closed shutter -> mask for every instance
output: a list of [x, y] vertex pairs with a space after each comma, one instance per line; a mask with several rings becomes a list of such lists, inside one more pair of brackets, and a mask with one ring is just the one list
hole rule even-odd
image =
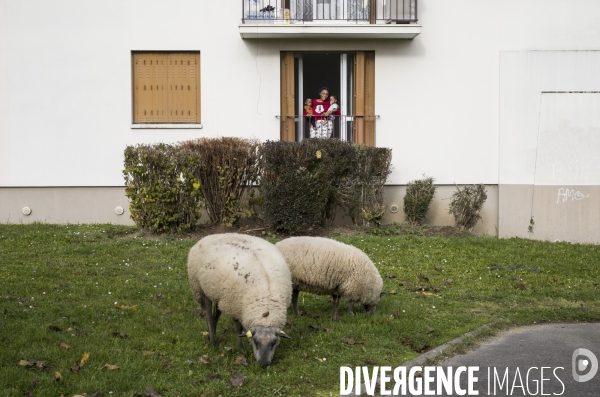
[[133, 53], [134, 123], [200, 123], [200, 53]]
[[282, 52], [281, 56], [281, 119], [280, 136], [282, 141], [287, 141], [291, 142], [295, 141], [295, 128], [294, 111], [295, 107], [294, 72], [294, 52]]
[[375, 146], [375, 79], [375, 53], [371, 51], [368, 52], [360, 51], [355, 54], [354, 77], [354, 85], [355, 89], [354, 96], [354, 107], [353, 112], [356, 117], [354, 125], [353, 141], [368, 146]]

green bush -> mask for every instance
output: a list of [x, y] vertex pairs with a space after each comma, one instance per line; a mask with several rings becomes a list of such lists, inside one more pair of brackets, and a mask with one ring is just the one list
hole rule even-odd
[[331, 225], [336, 215], [336, 209], [343, 208], [356, 224], [368, 223], [379, 224], [385, 210], [383, 203], [383, 188], [390, 171], [391, 149], [373, 148], [333, 139], [309, 139], [300, 143], [280, 142], [267, 142], [264, 146], [264, 172], [261, 182], [261, 190], [264, 200], [263, 210], [266, 220], [274, 225], [276, 229], [294, 233], [305, 232], [317, 227]]
[[261, 193], [263, 197], [263, 213], [266, 220], [274, 226], [276, 230], [282, 230], [293, 234], [310, 230], [323, 224], [323, 214], [327, 207], [327, 202], [330, 197], [330, 182], [324, 164], [326, 157], [317, 144], [316, 140], [306, 140], [300, 143], [277, 141], [267, 141], [264, 145], [264, 169], [260, 184]]
[[483, 184], [477, 184], [475, 185], [466, 185], [461, 188], [460, 186], [456, 185], [457, 190], [452, 195], [449, 209], [449, 213], [453, 215], [457, 226], [462, 229], [470, 231], [474, 228], [477, 223], [481, 218], [481, 212], [483, 205], [487, 198], [486, 190]]
[[241, 218], [249, 216], [253, 213], [247, 200], [254, 194], [251, 189], [246, 196], [246, 189], [256, 182], [261, 172], [261, 153], [262, 147], [258, 141], [231, 137], [223, 137], [221, 138], [205, 138], [181, 143], [182, 148], [189, 151], [203, 161], [194, 163], [194, 167], [189, 170], [191, 175], [201, 182], [200, 187], [211, 222], [231, 225]]
[[[219, 138], [188, 141], [173, 145], [164, 144], [131, 146], [126, 148], [124, 174], [132, 218], [139, 227], [155, 232], [186, 231], [198, 223], [201, 208], [206, 207], [211, 222], [231, 225], [239, 219], [254, 214], [254, 206], [261, 205], [264, 219], [274, 225], [275, 229], [293, 233], [305, 232], [317, 227], [331, 225], [336, 215], [336, 210], [341, 208], [358, 224], [372, 223], [379, 224], [384, 213], [383, 188], [390, 171], [391, 149], [373, 148], [332, 139], [312, 139], [297, 143], [270, 141], [262, 145], [257, 141], [238, 138]], [[254, 197], [253, 186], [258, 183], [262, 197]]]
[[424, 174], [422, 179], [415, 180], [408, 182], [406, 193], [404, 200], [404, 206], [405, 220], [412, 226], [424, 225], [429, 207], [435, 194], [436, 188], [433, 184], [434, 180], [432, 177], [426, 177]]
[[130, 207], [131, 217], [138, 227], [155, 232], [177, 232], [186, 231], [192, 228], [200, 218], [200, 211], [203, 201], [200, 192], [200, 181], [192, 177], [188, 171], [198, 165], [199, 159], [181, 148], [165, 144], [128, 146], [125, 150], [123, 175], [125, 179], [126, 193], [130, 200]]
[[356, 144], [352, 144], [355, 154], [353, 160], [353, 166], [351, 174], [343, 180], [339, 188], [340, 194], [339, 204], [346, 209], [354, 224], [363, 225], [379, 225], [386, 209], [383, 203], [383, 193], [385, 183], [391, 171], [391, 165], [392, 153], [391, 149], [370, 147]]

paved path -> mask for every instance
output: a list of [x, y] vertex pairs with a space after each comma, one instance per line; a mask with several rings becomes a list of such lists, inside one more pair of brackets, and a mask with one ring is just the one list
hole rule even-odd
[[[479, 366], [479, 370], [475, 375], [478, 379], [473, 385], [479, 396], [501, 396], [560, 395], [570, 397], [583, 397], [600, 396], [600, 371], [588, 382], [576, 382], [572, 372], [572, 361], [574, 350], [583, 348], [591, 351], [596, 359], [600, 358], [600, 324], [551, 324], [514, 329], [501, 334], [494, 339], [483, 344], [474, 351], [464, 355], [455, 356], [439, 366], [447, 371], [450, 366], [454, 371], [459, 367]], [[594, 360], [579, 354], [576, 361], [581, 370], [576, 373], [579, 377], [589, 374]], [[430, 389], [434, 390], [434, 394], [428, 395], [442, 396], [457, 395], [454, 388], [454, 394], [436, 394], [436, 383], [432, 382]], [[461, 388], [466, 389], [466, 374], [461, 375]], [[404, 394], [410, 396], [425, 395], [423, 390], [421, 394]], [[361, 395], [366, 395], [363, 387]], [[543, 391], [540, 389], [543, 382]], [[393, 388], [394, 381], [390, 383]]]

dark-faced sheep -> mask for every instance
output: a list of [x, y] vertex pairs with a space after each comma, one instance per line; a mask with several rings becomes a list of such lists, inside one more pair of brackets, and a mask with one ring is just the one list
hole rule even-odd
[[367, 255], [358, 248], [330, 239], [318, 237], [292, 237], [279, 242], [275, 245], [281, 252], [285, 258], [292, 275], [293, 292], [292, 301], [293, 311], [296, 316], [299, 315], [297, 305], [299, 292], [303, 291], [323, 295], [331, 295], [333, 299], [333, 305], [332, 320], [338, 321], [337, 309], [340, 297], [346, 301], [348, 313], [353, 316], [353, 305], [362, 304], [369, 313], [374, 313], [382, 293], [383, 281], [377, 269]]
[[191, 248], [188, 258], [188, 270], [189, 280], [193, 294], [204, 312], [209, 331], [209, 338], [212, 345], [217, 345], [216, 333], [217, 323], [222, 313], [232, 318], [238, 337], [238, 347], [243, 347], [243, 338], [249, 337], [256, 360], [263, 367], [270, 365], [277, 345], [282, 337], [289, 338], [282, 330], [286, 322], [286, 313], [292, 294], [291, 275], [282, 254], [270, 243], [260, 238], [233, 233], [211, 235], [202, 239]]

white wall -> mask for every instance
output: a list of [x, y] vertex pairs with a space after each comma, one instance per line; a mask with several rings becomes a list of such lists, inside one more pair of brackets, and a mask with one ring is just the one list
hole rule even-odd
[[[426, 173], [441, 183], [498, 183], [499, 115], [499, 55], [501, 51], [597, 49], [600, 44], [600, 3], [596, 0], [487, 0], [419, 1], [419, 21], [424, 31], [412, 41], [382, 40], [355, 41], [325, 40], [314, 42], [287, 40], [243, 41], [238, 34], [242, 1], [173, 0], [169, 1], [127, 0], [86, 1], [78, 0], [0, 0], [0, 186], [122, 186], [122, 152], [126, 145], [138, 143], [173, 142], [199, 137], [230, 136], [256, 137], [261, 140], [279, 139], [279, 55], [280, 51], [325, 50], [376, 50], [376, 113], [382, 116], [377, 123], [377, 145], [394, 148], [392, 184], [403, 184]], [[202, 98], [202, 130], [131, 130], [131, 50], [201, 50]]]

